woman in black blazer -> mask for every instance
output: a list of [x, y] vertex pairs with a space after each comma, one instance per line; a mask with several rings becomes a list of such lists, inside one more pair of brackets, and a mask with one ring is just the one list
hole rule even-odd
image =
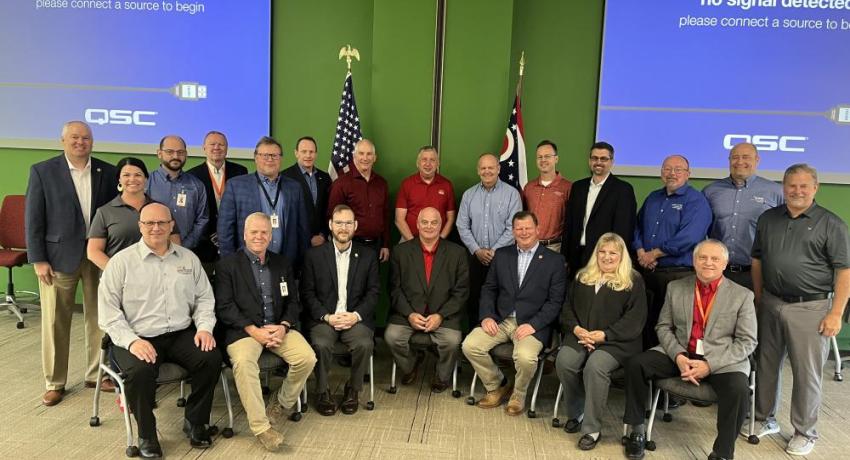
[[629, 357], [642, 351], [642, 332], [647, 313], [647, 304], [644, 284], [640, 275], [634, 270], [624, 240], [616, 233], [605, 233], [599, 239], [587, 265], [578, 272], [566, 300], [561, 317], [564, 341], [556, 360], [557, 373], [566, 393], [568, 420], [564, 429], [569, 433], [579, 432], [583, 434], [578, 443], [579, 449], [592, 450], [599, 440], [602, 414], [605, 408], [612, 372], [624, 365]]

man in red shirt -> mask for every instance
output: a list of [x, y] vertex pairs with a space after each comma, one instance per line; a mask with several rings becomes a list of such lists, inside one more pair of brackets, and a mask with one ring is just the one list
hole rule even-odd
[[572, 184], [569, 180], [563, 178], [557, 170], [558, 156], [556, 144], [548, 140], [543, 140], [538, 144], [536, 152], [536, 161], [540, 175], [527, 183], [523, 190], [522, 195], [524, 207], [536, 215], [539, 223], [538, 228], [541, 244], [554, 251], [560, 252], [564, 225], [564, 216]]
[[438, 153], [435, 147], [429, 145], [420, 148], [417, 157], [417, 168], [418, 172], [406, 178], [402, 182], [397, 195], [395, 214], [395, 223], [404, 241], [410, 240], [419, 235], [417, 227], [417, 218], [421, 210], [427, 207], [433, 207], [439, 212], [442, 223], [442, 227], [439, 232], [439, 237], [445, 239], [451, 233], [456, 217], [455, 199], [452, 183], [437, 172], [439, 165]]

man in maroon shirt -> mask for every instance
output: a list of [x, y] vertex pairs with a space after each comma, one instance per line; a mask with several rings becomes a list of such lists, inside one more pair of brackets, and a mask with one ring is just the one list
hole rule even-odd
[[561, 252], [561, 248], [566, 207], [569, 199], [572, 183], [561, 176], [557, 170], [558, 158], [557, 145], [550, 140], [543, 140], [538, 145], [536, 152], [536, 160], [540, 176], [528, 182], [522, 192], [522, 198], [526, 209], [532, 212], [537, 216], [539, 224], [538, 229], [541, 244], [554, 251]]
[[339, 177], [332, 185], [328, 202], [328, 211], [333, 210], [338, 204], [344, 204], [348, 206], [354, 211], [358, 226], [354, 236], [354, 240], [371, 248], [379, 254], [379, 261], [386, 262], [389, 258], [389, 224], [388, 220], [389, 208], [388, 186], [385, 179], [372, 170], [377, 158], [375, 147], [370, 140], [364, 138], [356, 143], [352, 163], [354, 167], [349, 172]]
[[395, 224], [405, 242], [419, 235], [417, 227], [417, 217], [422, 209], [429, 207], [435, 208], [439, 213], [443, 224], [438, 237], [445, 239], [451, 233], [456, 217], [455, 197], [452, 183], [437, 172], [439, 165], [438, 153], [435, 147], [429, 145], [420, 148], [417, 157], [417, 172], [403, 180], [398, 192], [395, 208]]

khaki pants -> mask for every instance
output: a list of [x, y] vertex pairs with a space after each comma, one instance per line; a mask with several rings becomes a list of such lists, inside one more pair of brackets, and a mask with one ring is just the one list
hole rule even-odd
[[[259, 374], [258, 360], [264, 349], [262, 345], [250, 336], [228, 345], [227, 351], [232, 363], [234, 378], [239, 396], [246, 413], [250, 429], [255, 436], [264, 432], [271, 427], [265, 411]], [[297, 399], [316, 362], [316, 358], [311, 347], [300, 333], [291, 329], [285, 336], [281, 346], [268, 350], [284, 359], [289, 364], [289, 371], [276, 397], [281, 406], [288, 408], [294, 407]]]
[[499, 332], [494, 336], [488, 335], [481, 327], [477, 327], [467, 336], [462, 345], [463, 353], [470, 362], [488, 391], [496, 390], [499, 386], [504, 377], [488, 352], [497, 345], [511, 341], [514, 345], [513, 356], [516, 372], [514, 387], [514, 392], [525, 396], [529, 384], [533, 377], [537, 368], [538, 355], [543, 350], [543, 344], [531, 334], [519, 341], [515, 340], [513, 335], [518, 326], [514, 317], [509, 317], [498, 324]]
[[47, 390], [58, 390], [64, 388], [67, 381], [72, 313], [75, 302], [77, 283], [82, 280], [84, 302], [83, 307], [84, 314], [85, 346], [87, 361], [85, 381], [94, 382], [97, 377], [97, 373], [102, 333], [98, 326], [97, 292], [100, 270], [87, 259], [83, 259], [79, 267], [72, 273], [55, 273], [52, 285], [47, 285], [39, 281], [42, 316], [42, 357], [43, 373]]

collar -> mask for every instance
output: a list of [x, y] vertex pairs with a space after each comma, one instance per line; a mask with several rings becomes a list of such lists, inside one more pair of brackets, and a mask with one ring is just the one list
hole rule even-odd
[[[78, 170], [71, 162], [68, 156], [68, 155], [63, 152], [63, 155], [69, 168], [69, 170]], [[89, 156], [87, 162], [85, 166], [81, 171], [90, 170], [91, 168], [91, 156]]]
[[425, 245], [422, 243], [421, 239], [419, 240], [421, 249], [422, 249], [424, 255], [425, 254], [435, 255], [439, 247], [441, 238], [438, 237], [437, 241], [432, 250], [427, 249]]
[[373, 167], [370, 171], [369, 179], [367, 180], [365, 176], [362, 175], [357, 167], [352, 163], [351, 165], [351, 169], [350, 173], [353, 179], [360, 178], [367, 182], [371, 182], [377, 175]]
[[600, 187], [604, 185], [607, 180], [611, 177], [611, 173], [609, 172], [602, 180], [602, 181], [597, 184], [596, 185], [593, 181], [593, 177], [595, 176], [590, 176], [590, 186], [596, 186]]
[[208, 167], [208, 169], [214, 173], [218, 173], [219, 174], [223, 173], [226, 167], [226, 162], [222, 163], [222, 164], [221, 168], [216, 168], [211, 162], [207, 161], [205, 162]]
[[[117, 207], [132, 207], [124, 202], [120, 193], [108, 203], [110, 206]], [[145, 205], [154, 201], [146, 194], [144, 194], [144, 199], [145, 197], [144, 203]]]
[[[813, 201], [812, 205], [797, 216], [797, 218], [804, 217], [810, 217], [811, 213], [818, 205], [816, 201]], [[790, 218], [794, 219], [794, 217], [791, 217], [786, 204], [784, 207], [783, 213]]]
[[268, 253], [266, 253], [265, 262], [261, 262], [261, 259], [255, 254], [247, 248], [248, 247], [243, 246], [243, 250], [246, 255], [251, 262], [263, 266], [267, 265], [268, 259]]
[[543, 177], [539, 176], [532, 181], [533, 182], [537, 185], [541, 186], [542, 187], [550, 187], [552, 186], [559, 181], [563, 179], [559, 172], [557, 170], [555, 176], [552, 180], [549, 184], [549, 185], [544, 186], [542, 183], [542, 178]]
[[161, 165], [158, 169], [167, 181], [173, 181], [178, 180], [183, 176], [184, 172], [181, 168], [176, 177], [172, 179], [169, 172], [165, 167]]
[[701, 293], [716, 293], [719, 285], [723, 278], [722, 275], [715, 280], [706, 285], [696, 277], [696, 285], [698, 289], [699, 289]]
[[[296, 162], [297, 167], [298, 167], [301, 172], [302, 175], [307, 174], [308, 170], [301, 165], [302, 164]], [[311, 172], [310, 170], [310, 176], [315, 176], [316, 172], [316, 170], [315, 165], [312, 170]]]
[[279, 180], [280, 180], [281, 176], [279, 173], [275, 179], [270, 179], [266, 176], [258, 172], [257, 172], [255, 173], [258, 179], [264, 184], [272, 185], [276, 185]]
[[[142, 259], [144, 259], [151, 255], [159, 257], [141, 238], [137, 244], [137, 249], [138, 253]], [[180, 256], [176, 248], [176, 246], [169, 241], [169, 246], [165, 253], [162, 257], [163, 259], [173, 254], [178, 257]]]
[[687, 181], [685, 184], [676, 190], [671, 193], [667, 193], [666, 187], [661, 188], [661, 192], [666, 196], [670, 196], [674, 195], [681, 196], [685, 194], [687, 190], [691, 187]]
[[331, 243], [333, 247], [334, 253], [336, 257], [347, 255], [351, 255], [350, 254], [352, 251], [353, 246], [353, 242], [350, 242], [348, 248], [342, 251], [339, 251], [333, 238], [331, 238]]
[[527, 250], [522, 250], [517, 244], [516, 248], [517, 247], [518, 254], [534, 254], [537, 250], [539, 246], [539, 240], [533, 247], [526, 251]]
[[[419, 184], [428, 184], [421, 176], [421, 174], [417, 171], [413, 176], [415, 182]], [[441, 181], [442, 177], [439, 173], [435, 173], [435, 174], [430, 183], [432, 185], [437, 183]]]
[[[743, 188], [749, 188], [757, 178], [757, 174], [753, 174], [746, 179], [745, 179], [744, 183]], [[734, 179], [733, 179], [730, 174], [727, 178], [727, 179], [731, 185], [737, 188], [738, 186]]]
[[[491, 191], [495, 191], [500, 188], [502, 183], [501, 179], [497, 179], [497, 180], [493, 187]], [[482, 184], [484, 183], [479, 181], [478, 185], [483, 191], [488, 192], [487, 188]]]

